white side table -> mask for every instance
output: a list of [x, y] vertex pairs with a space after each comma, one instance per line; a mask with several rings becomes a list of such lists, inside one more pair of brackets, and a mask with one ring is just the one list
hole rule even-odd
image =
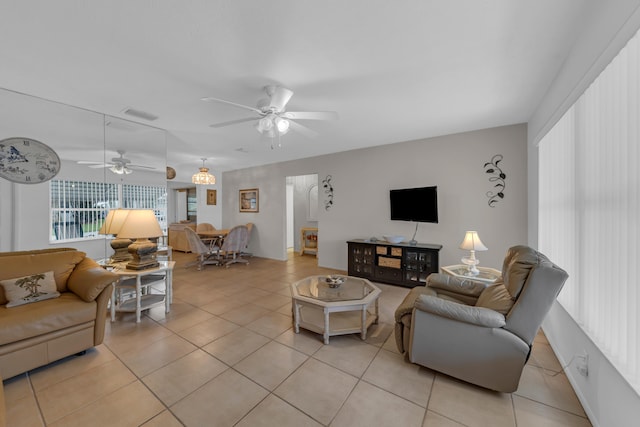
[[[111, 300], [111, 320], [115, 322], [115, 312], [136, 312], [136, 322], [139, 323], [141, 318], [141, 311], [147, 309], [160, 305], [164, 303], [166, 313], [170, 313], [170, 305], [172, 301], [172, 275], [175, 261], [159, 261], [159, 266], [157, 267], [144, 270], [130, 270], [126, 269], [126, 262], [111, 265], [113, 272], [120, 276], [114, 287]], [[152, 285], [162, 281], [165, 281], [165, 294], [156, 294], [148, 292], [148, 288]], [[127, 288], [134, 290], [135, 296], [124, 300], [120, 294], [122, 290]]]
[[494, 283], [501, 275], [501, 271], [492, 268], [484, 267], [477, 267], [480, 272], [476, 275], [470, 275], [468, 272], [468, 265], [459, 264], [457, 265], [443, 266], [441, 269], [442, 273], [461, 278], [474, 280], [486, 283]]

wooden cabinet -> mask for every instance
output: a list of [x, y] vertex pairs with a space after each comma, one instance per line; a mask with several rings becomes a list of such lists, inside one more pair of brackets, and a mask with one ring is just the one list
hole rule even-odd
[[419, 244], [415, 245], [403, 244], [394, 244], [384, 241], [372, 241], [360, 239], [348, 240], [348, 275], [365, 278], [375, 281], [411, 287], [425, 284], [428, 274], [439, 272], [439, 252], [443, 245], [435, 244]]

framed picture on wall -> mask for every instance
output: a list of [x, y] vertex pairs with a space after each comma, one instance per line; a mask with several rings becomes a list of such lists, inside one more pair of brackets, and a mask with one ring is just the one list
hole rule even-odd
[[243, 190], [239, 190], [239, 212], [259, 212], [259, 189], [245, 189]]
[[216, 205], [217, 203], [217, 190], [213, 189], [207, 189], [207, 205]]

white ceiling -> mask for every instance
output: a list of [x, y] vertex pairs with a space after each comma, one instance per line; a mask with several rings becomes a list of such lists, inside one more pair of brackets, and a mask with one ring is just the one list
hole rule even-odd
[[[206, 156], [208, 167], [221, 171], [365, 147], [510, 124], [527, 122], [560, 68], [578, 31], [586, 0], [331, 0], [325, 1], [117, 0], [88, 2], [83, 0], [6, 0], [0, 3], [0, 87], [132, 120], [121, 112], [130, 107], [160, 116], [155, 122], [139, 121], [171, 131], [168, 161], [186, 181]], [[269, 143], [248, 122], [214, 130], [209, 124], [251, 116], [244, 110], [227, 105], [200, 101], [210, 95], [254, 107], [266, 84], [281, 84], [295, 92], [286, 109], [293, 111], [337, 110], [341, 120], [333, 122], [304, 121], [321, 136], [312, 140], [291, 131], [281, 139], [282, 148], [270, 150]]]

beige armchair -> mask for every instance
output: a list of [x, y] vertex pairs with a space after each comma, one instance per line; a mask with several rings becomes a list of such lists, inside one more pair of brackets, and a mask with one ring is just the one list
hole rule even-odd
[[533, 341], [543, 320], [556, 298], [568, 276], [566, 272], [554, 264], [542, 254], [526, 246], [515, 246], [509, 249], [503, 263], [502, 276], [492, 285], [440, 274], [432, 274], [428, 277], [426, 286], [412, 289], [395, 313], [396, 324], [395, 335], [399, 351], [406, 354], [409, 361], [483, 387], [502, 392], [512, 392], [517, 390], [521, 374], [530, 354]]

